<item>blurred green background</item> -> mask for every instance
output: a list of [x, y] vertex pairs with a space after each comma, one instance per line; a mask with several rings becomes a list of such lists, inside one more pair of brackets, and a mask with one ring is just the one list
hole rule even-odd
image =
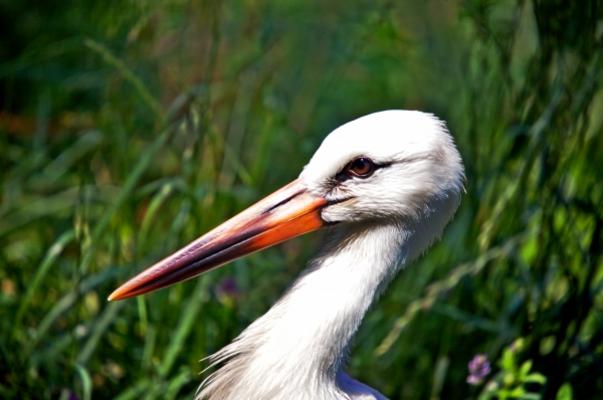
[[[599, 1], [523, 0], [338, 1], [328, 2], [246, 0], [229, 2], [176, 0], [70, 1], [0, 1], [0, 397], [27, 399], [190, 399], [202, 379], [200, 359], [225, 345], [272, 304], [300, 271], [321, 238], [315, 234], [237, 261], [201, 278], [125, 302], [107, 303], [105, 298], [120, 282], [296, 176], [327, 133], [347, 120], [381, 109], [404, 108], [431, 111], [446, 119], [464, 158], [468, 180], [462, 206], [441, 242], [397, 278], [367, 317], [355, 341], [348, 370], [393, 399], [552, 398], [600, 399], [603, 387], [603, 11]], [[479, 352], [490, 358], [492, 372], [478, 385], [467, 384], [467, 363]]]

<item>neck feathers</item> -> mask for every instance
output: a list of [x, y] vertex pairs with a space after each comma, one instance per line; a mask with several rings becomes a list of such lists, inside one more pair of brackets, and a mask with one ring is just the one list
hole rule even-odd
[[432, 199], [419, 217], [402, 221], [349, 224], [334, 227], [326, 247], [308, 269], [270, 310], [247, 328], [233, 342], [210, 357], [211, 366], [221, 366], [200, 387], [196, 400], [273, 399], [291, 399], [354, 400], [385, 399], [378, 392], [354, 380], [340, 370], [351, 340], [371, 304], [402, 266], [419, 256], [441, 233], [457, 206], [458, 196]]
[[397, 266], [404, 262], [408, 256], [405, 244], [409, 235], [397, 224], [349, 227], [344, 230], [335, 230], [333, 237], [319, 257], [312, 262], [308, 270], [270, 310], [251, 325], [229, 345], [210, 357], [211, 365], [223, 365], [205, 381], [198, 394], [198, 399], [228, 399], [257, 398], [284, 399], [288, 398], [329, 399], [351, 398], [342, 391], [351, 389], [374, 391], [361, 384], [351, 386], [345, 383], [355, 382], [350, 378], [338, 373], [346, 353], [349, 342], [358, 328], [366, 312], [383, 287], [397, 271]]

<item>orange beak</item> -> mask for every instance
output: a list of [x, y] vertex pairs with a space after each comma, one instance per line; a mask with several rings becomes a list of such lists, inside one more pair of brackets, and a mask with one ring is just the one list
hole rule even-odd
[[326, 199], [309, 193], [299, 180], [295, 180], [212, 230], [178, 251], [148, 268], [119, 287], [109, 296], [108, 300], [119, 300], [150, 292], [193, 277], [247, 254], [263, 249], [319, 228], [325, 224], [320, 217], [320, 211], [327, 203]]

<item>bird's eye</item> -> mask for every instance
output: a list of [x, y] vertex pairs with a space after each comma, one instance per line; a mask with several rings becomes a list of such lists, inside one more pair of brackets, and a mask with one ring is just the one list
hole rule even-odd
[[364, 178], [370, 177], [376, 168], [376, 166], [372, 160], [368, 158], [364, 157], [360, 157], [355, 159], [348, 164], [345, 169], [349, 175]]

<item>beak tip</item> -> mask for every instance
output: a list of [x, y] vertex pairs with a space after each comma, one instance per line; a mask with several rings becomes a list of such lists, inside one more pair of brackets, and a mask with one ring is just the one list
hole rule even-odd
[[107, 297], [107, 301], [111, 302], [112, 301], [121, 300], [122, 298], [122, 297], [119, 292], [119, 289], [114, 291]]

